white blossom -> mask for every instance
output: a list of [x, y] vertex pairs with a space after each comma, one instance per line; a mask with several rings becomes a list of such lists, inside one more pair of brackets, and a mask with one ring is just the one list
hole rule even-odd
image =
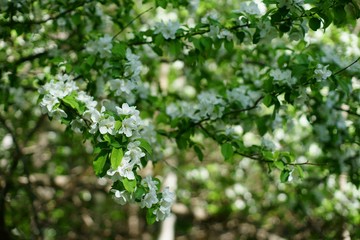
[[127, 118], [122, 121], [122, 125], [120, 129], [119, 128], [119, 133], [125, 134], [127, 136], [125, 137], [130, 137], [134, 135], [134, 132], [138, 131], [138, 127], [140, 126], [139, 120], [140, 122], [140, 118], [137, 117], [133, 115], [129, 118]]
[[140, 205], [143, 209], [145, 207], [150, 208], [153, 206], [151, 205], [158, 203], [159, 200], [158, 199], [155, 191], [154, 190], [150, 190], [147, 194], [145, 194], [143, 198], [142, 197]]
[[139, 111], [135, 109], [137, 108], [135, 106], [131, 106], [131, 108], [127, 103], [123, 103], [121, 108], [117, 107], [116, 108], [118, 114], [121, 115], [130, 115], [139, 116]]
[[59, 99], [51, 95], [45, 95], [40, 103], [40, 107], [42, 108], [43, 113], [47, 113], [52, 111], [55, 105], [59, 103]]
[[110, 90], [113, 91], [115, 91], [115, 96], [120, 96], [123, 94], [130, 94], [132, 90], [136, 89], [136, 85], [133, 81], [121, 79], [114, 79], [109, 81]]
[[201, 23], [205, 24], [209, 24], [211, 22], [208, 20], [217, 21], [218, 21], [219, 17], [218, 18], [218, 13], [214, 10], [213, 10], [209, 12], [202, 18], [201, 19]]
[[95, 108], [91, 108], [87, 110], [83, 113], [84, 118], [90, 120], [94, 123], [98, 123], [101, 117], [101, 113]]
[[296, 83], [296, 78], [291, 76], [291, 71], [287, 69], [283, 71], [279, 69], [274, 69], [270, 71], [270, 76], [272, 76], [275, 82], [278, 82], [282, 84], [287, 84], [290, 86]]
[[128, 160], [128, 161], [133, 163], [134, 164], [140, 164], [140, 159], [145, 156], [145, 154], [141, 149], [139, 146], [140, 146], [140, 142], [139, 141], [136, 141], [128, 143], [127, 150], [124, 155], [124, 159]]
[[86, 51], [90, 53], [91, 54], [95, 54], [99, 53], [101, 58], [111, 57], [112, 41], [112, 37], [108, 35], [104, 35], [106, 36], [100, 38], [96, 41], [89, 41], [86, 46]]
[[85, 125], [85, 123], [83, 119], [77, 118], [79, 119], [75, 119], [70, 122], [71, 128], [75, 133], [82, 133], [82, 130], [81, 130]]
[[162, 21], [157, 23], [156, 24], [154, 33], [156, 34], [161, 33], [165, 39], [175, 39], [177, 30], [180, 28], [180, 23], [177, 21], [168, 21], [166, 24]]
[[151, 190], [156, 190], [154, 191], [158, 190], [158, 188], [156, 184], [157, 184], [157, 182], [153, 180], [151, 176], [146, 176], [148, 177], [143, 178], [141, 182], [141, 185], [145, 187], [147, 187]]
[[58, 109], [55, 109], [47, 114], [50, 115], [48, 116], [55, 118], [53, 119], [60, 120], [62, 118], [66, 118], [67, 116], [66, 112], [61, 109], [57, 108]]
[[162, 193], [162, 197], [160, 201], [160, 207], [153, 212], [156, 216], [156, 220], [159, 221], [161, 221], [165, 219], [170, 213], [171, 207], [175, 198], [175, 197], [174, 193], [170, 192], [168, 187], [164, 189]]
[[125, 191], [126, 190], [121, 191], [113, 189], [112, 190], [110, 190], [114, 192], [114, 196], [113, 197], [117, 203], [121, 204], [122, 205], [126, 204], [131, 198], [131, 195], [130, 197], [129, 192]]
[[122, 177], [126, 178], [130, 180], [134, 180], [135, 179], [135, 175], [133, 171], [134, 164], [130, 163], [128, 160], [123, 158], [121, 164], [118, 168], [114, 170], [110, 168], [107, 172], [107, 175], [114, 181], [122, 179], [120, 178]]
[[235, 12], [244, 12], [251, 15], [261, 15], [261, 13], [257, 4], [258, 3], [256, 3], [252, 1], [245, 1], [247, 2], [242, 2], [240, 5], [240, 10]]
[[108, 134], [114, 135], [115, 133], [115, 121], [114, 117], [110, 116], [110, 117], [100, 120], [98, 124], [99, 130], [100, 133], [103, 134], [110, 133]]
[[229, 31], [226, 29], [221, 29], [219, 34], [216, 36], [220, 39], [224, 39], [225, 38], [229, 41], [233, 39], [233, 34]]
[[225, 108], [225, 104], [224, 100], [219, 97], [214, 93], [210, 92], [202, 92], [202, 93], [198, 95], [198, 98], [199, 104], [197, 107], [197, 114], [199, 118], [208, 117], [212, 118], [210, 119], [215, 119], [221, 117]]
[[87, 93], [83, 91], [79, 91], [76, 97], [76, 101], [77, 100], [84, 103], [87, 108], [90, 109], [95, 108], [97, 105], [97, 101], [94, 101], [92, 96], [88, 95]]
[[170, 116], [173, 119], [178, 117], [181, 116], [180, 110], [178, 106], [174, 103], [170, 103], [166, 108], [166, 114]]
[[330, 77], [332, 74], [332, 72], [331, 71], [327, 69], [328, 65], [324, 66], [323, 66], [320, 64], [318, 64], [317, 67], [314, 72], [315, 73], [315, 77], [317, 80], [318, 81], [323, 81]]
[[133, 76], [135, 77], [139, 75], [141, 71], [142, 65], [140, 60], [140, 57], [132, 53], [130, 49], [128, 48], [126, 51], [126, 56], [127, 62], [125, 65], [125, 76]]

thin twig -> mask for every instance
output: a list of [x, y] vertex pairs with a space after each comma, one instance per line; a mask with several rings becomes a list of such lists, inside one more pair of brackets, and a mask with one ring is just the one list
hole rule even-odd
[[133, 19], [128, 23], [117, 33], [113, 36], [112, 40], [113, 40], [119, 35], [128, 27], [135, 21], [141, 17], [143, 15], [153, 9], [153, 7], [150, 8], [142, 12]]
[[314, 163], [306, 161], [307, 162], [299, 163], [285, 163], [285, 165], [298, 166], [302, 166], [304, 165], [307, 166], [305, 165], [310, 166], [323, 166], [329, 164], [327, 163]]
[[359, 56], [356, 60], [349, 65], [342, 69], [334, 73], [333, 76], [334, 76], [341, 73], [342, 72], [346, 70], [356, 63], [360, 60], [360, 58]]

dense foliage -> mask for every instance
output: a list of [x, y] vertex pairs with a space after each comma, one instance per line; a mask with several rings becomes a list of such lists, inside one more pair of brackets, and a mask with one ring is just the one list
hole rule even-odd
[[[30, 235], [42, 239], [105, 237], [113, 238], [118, 234], [131, 236], [131, 230], [113, 225], [102, 214], [108, 214], [112, 221], [126, 222], [134, 213], [147, 221], [142, 227], [151, 235], [156, 235], [159, 222], [171, 214], [171, 207], [178, 217], [177, 234], [195, 238], [191, 229], [199, 223], [219, 222], [224, 225], [219, 232], [225, 232], [234, 226], [245, 226], [231, 233], [233, 237], [260, 238], [261, 232], [294, 239], [334, 239], [360, 236], [360, 190], [360, 41], [360, 0], [324, 0], [205, 1], [169, 0], [144, 1], [121, 0], [76, 0], [4, 1], [0, 2], [0, 138], [0, 169], [1, 173], [0, 218], [1, 236], [25, 238]], [[177, 174], [178, 184], [167, 186], [166, 176]], [[206, 230], [208, 238], [221, 235], [211, 227]]]

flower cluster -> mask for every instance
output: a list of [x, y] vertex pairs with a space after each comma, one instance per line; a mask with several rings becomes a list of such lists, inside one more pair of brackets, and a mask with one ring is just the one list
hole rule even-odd
[[128, 48], [126, 51], [126, 61], [124, 65], [125, 66], [124, 71], [123, 78], [117, 78], [109, 80], [109, 89], [113, 92], [115, 96], [119, 97], [122, 99], [126, 100], [126, 102], [131, 103], [135, 102], [135, 94], [136, 92], [140, 94], [141, 91], [144, 90], [146, 91], [146, 87], [142, 83], [140, 78], [140, 74], [142, 69], [142, 64], [140, 60], [140, 57], [135, 54]]
[[172, 118], [184, 117], [192, 119], [194, 121], [198, 121], [202, 119], [208, 118], [213, 120], [219, 118], [223, 115], [225, 108], [226, 103], [223, 99], [212, 92], [206, 92], [199, 93], [198, 100], [197, 104], [193, 104], [184, 101], [180, 101], [176, 104], [177, 103], [172, 103], [168, 105], [166, 109], [166, 113]]
[[250, 107], [250, 106], [254, 104], [255, 100], [259, 98], [260, 96], [260, 94], [258, 92], [249, 90], [247, 87], [242, 86], [240, 87], [228, 90], [226, 92], [228, 100], [231, 103], [240, 103], [240, 105], [244, 108]]
[[56, 80], [52, 79], [49, 83], [45, 84], [41, 90], [40, 88], [40, 93], [45, 94], [40, 103], [40, 107], [42, 108], [43, 113], [47, 113], [50, 117], [54, 117], [55, 119], [66, 118], [67, 116], [66, 112], [59, 107], [61, 99], [71, 94], [72, 92], [77, 90], [78, 88], [75, 83], [72, 79], [72, 77], [66, 74], [62, 75], [56, 75]]
[[170, 213], [170, 210], [171, 206], [175, 199], [175, 197], [174, 193], [170, 192], [169, 189], [170, 188], [165, 188], [162, 193], [162, 197], [160, 201], [159, 202], [159, 208], [155, 209], [153, 213], [156, 215], [156, 219], [157, 221], [161, 221], [165, 219]]
[[102, 37], [95, 41], [89, 41], [86, 46], [86, 51], [89, 53], [94, 55], [98, 53], [100, 54], [100, 58], [106, 58], [110, 56], [111, 56], [112, 44], [112, 37], [108, 35], [104, 35], [106, 36]]
[[130, 180], [134, 180], [135, 179], [135, 175], [133, 171], [134, 167], [138, 166], [139, 168], [141, 164], [140, 159], [145, 156], [145, 155], [144, 151], [143, 153], [140, 147], [139, 148], [140, 142], [138, 141], [133, 141], [135, 142], [130, 142], [127, 147], [127, 150], [122, 158], [120, 166], [118, 166], [116, 170], [110, 169], [107, 171], [107, 175], [114, 181], [121, 180], [122, 178], [126, 178]]
[[274, 69], [270, 71], [270, 76], [273, 77], [274, 81], [279, 83], [282, 84], [286, 84], [290, 86], [295, 84], [297, 80], [296, 78], [291, 76], [291, 71], [287, 69], [283, 71], [279, 69]]
[[323, 81], [330, 77], [332, 74], [332, 72], [326, 68], [328, 68], [328, 65], [324, 66], [323, 66], [320, 64], [318, 64], [317, 67], [314, 72], [315, 76], [315, 77], [317, 80], [318, 81]]
[[175, 39], [177, 30], [180, 28], [180, 23], [177, 21], [169, 21], [166, 23], [165, 23], [162, 21], [157, 23], [156, 24], [154, 33], [157, 34], [161, 33], [164, 38], [167, 39]]
[[235, 11], [238, 12], [244, 12], [251, 15], [261, 15], [260, 9], [259, 8], [256, 2], [252, 1], [245, 1], [247, 2], [242, 2], [240, 5], [240, 11]]
[[[71, 129], [80, 134], [86, 130], [91, 134], [87, 136], [91, 138], [93, 143], [102, 143], [104, 149], [100, 150], [102, 154], [96, 161], [111, 161], [111, 168], [104, 169], [105, 163], [99, 168], [94, 170], [99, 174], [105, 170], [105, 176], [109, 177], [114, 183], [113, 189], [111, 191], [116, 202], [123, 204], [134, 201], [139, 202], [140, 206], [148, 208], [155, 220], [163, 220], [170, 212], [170, 208], [174, 200], [174, 195], [166, 189], [161, 193], [157, 193], [159, 189], [158, 182], [154, 181], [150, 176], [143, 179], [137, 174], [137, 170], [142, 167], [142, 160], [146, 155], [144, 150], [150, 151], [150, 145], [146, 142], [145, 147], [141, 144], [145, 141], [140, 134], [143, 126], [139, 111], [133, 106], [123, 103], [121, 107], [116, 106], [111, 110], [103, 106], [98, 111], [98, 102], [85, 92], [79, 89], [71, 76], [66, 74], [59, 75], [44, 86], [39, 92], [45, 96], [41, 100], [40, 105], [44, 112], [51, 116], [70, 123]], [[138, 74], [138, 68], [134, 68], [138, 60], [135, 55], [133, 56], [129, 54], [128, 59], [130, 63], [127, 65], [131, 70], [133, 75]], [[103, 159], [101, 156], [108, 156]]]

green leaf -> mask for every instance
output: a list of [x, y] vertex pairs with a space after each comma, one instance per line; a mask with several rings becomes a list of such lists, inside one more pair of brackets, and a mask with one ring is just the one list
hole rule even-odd
[[156, 217], [153, 212], [155, 209], [151, 208], [149, 209], [147, 209], [146, 218], [147, 223], [150, 225], [154, 223], [155, 223], [156, 219]]
[[274, 156], [273, 152], [269, 151], [262, 151], [262, 154], [265, 159], [270, 160], [274, 160]]
[[304, 173], [302, 167], [298, 165], [296, 165], [296, 168], [298, 172], [300, 178], [303, 179], [304, 177]]
[[125, 188], [128, 192], [133, 193], [135, 191], [137, 183], [136, 179], [132, 180], [130, 180], [126, 178], [125, 177], [122, 181]]
[[317, 18], [314, 17], [310, 19], [309, 22], [309, 27], [314, 31], [315, 31], [321, 27], [321, 21]]
[[267, 119], [269, 119], [265, 116], [266, 117], [259, 117], [256, 121], [257, 128], [259, 133], [261, 136], [265, 135], [265, 134], [268, 130], [267, 123]]
[[176, 142], [179, 149], [182, 150], [186, 149], [188, 145], [188, 138], [186, 136], [182, 135], [176, 137]]
[[180, 53], [182, 49], [182, 45], [181, 42], [177, 41], [170, 41], [169, 44], [169, 52], [174, 56], [180, 55], [178, 54]]
[[167, 8], [166, 7], [168, 3], [168, 1], [166, 0], [156, 0], [156, 6], [158, 7], [159, 6], [163, 8]]
[[292, 27], [291, 23], [286, 23], [288, 22], [281, 24], [279, 26], [279, 31], [284, 32], [282, 33], [286, 33], [290, 31], [291, 29], [291, 25]]
[[98, 154], [103, 150], [107, 148], [108, 148], [108, 144], [105, 142], [100, 142], [96, 144], [93, 151], [94, 154]]
[[337, 82], [340, 87], [345, 93], [348, 97], [349, 96], [351, 89], [351, 83], [345, 79], [344, 78], [342, 79], [337, 79]]
[[111, 164], [111, 168], [115, 170], [120, 164], [122, 160], [123, 156], [123, 150], [120, 148], [113, 148], [111, 154], [110, 160]]
[[271, 100], [273, 99], [272, 95], [266, 95], [263, 100], [263, 104], [268, 107], [270, 107], [271, 106], [273, 101]]
[[256, 30], [253, 36], [253, 44], [255, 44], [259, 43], [260, 39], [261, 39], [260, 34], [260, 29], [256, 28]]
[[140, 201], [142, 198], [142, 197], [146, 192], [144, 188], [144, 187], [141, 186], [137, 188], [134, 194], [134, 196], [135, 200], [136, 200]]
[[276, 161], [274, 161], [274, 163], [275, 167], [279, 169], [280, 170], [284, 170], [285, 166], [283, 162], [280, 160]]
[[204, 156], [202, 151], [199, 146], [195, 145], [194, 146], [194, 150], [197, 155], [198, 159], [201, 161], [203, 161]]
[[153, 51], [159, 56], [162, 56], [163, 54], [163, 53], [162, 49], [158, 46], [157, 47], [156, 45], [152, 47]]
[[96, 59], [95, 55], [92, 55], [86, 58], [86, 63], [90, 66], [92, 66], [94, 63]]
[[334, 17], [333, 21], [336, 26], [339, 26], [346, 22], [346, 12], [344, 8], [344, 5], [340, 5], [340, 6], [333, 8], [333, 13]]
[[73, 94], [65, 96], [62, 100], [65, 104], [65, 105], [69, 106], [74, 109], [77, 110], [78, 113], [81, 114], [83, 113], [85, 109], [83, 108], [85, 107], [81, 107], [79, 103], [75, 98], [76, 97]]
[[160, 46], [164, 43], [165, 39], [164, 38], [161, 34], [157, 34], [155, 37], [154, 41], [156, 45], [156, 46]]
[[229, 41], [225, 40], [224, 42], [224, 46], [225, 48], [228, 52], [232, 52], [234, 48], [234, 44], [233, 41]]
[[245, 36], [246, 36], [244, 32], [236, 32], [236, 36], [240, 44], [241, 43], [244, 41]]
[[318, 13], [318, 14], [322, 19], [323, 23], [323, 27], [324, 29], [328, 27], [333, 21], [333, 17], [331, 11], [330, 11], [327, 9], [323, 9], [323, 11], [316, 12]]
[[211, 38], [207, 37], [203, 37], [201, 38], [200, 39], [200, 44], [203, 46], [205, 51], [210, 51], [212, 48], [212, 44], [213, 42]]
[[233, 158], [234, 152], [232, 145], [229, 143], [225, 143], [221, 145], [221, 152], [225, 160], [226, 161], [231, 160], [232, 156]]
[[122, 124], [122, 122], [120, 121], [115, 121], [115, 127], [114, 125], [115, 131], [117, 131], [121, 128]]
[[290, 173], [288, 169], [283, 169], [280, 175], [280, 180], [282, 183], [287, 182], [290, 175]]
[[108, 157], [108, 152], [104, 151], [103, 151], [99, 153], [94, 160], [93, 163], [94, 173], [95, 171], [96, 176], [101, 177], [105, 175], [106, 171], [104, 167]]
[[150, 144], [144, 139], [138, 139], [137, 141], [141, 142], [140, 143], [140, 147], [146, 151], [149, 155], [152, 155], [152, 148]]
[[124, 59], [126, 55], [126, 53], [127, 45], [125, 43], [119, 42], [121, 43], [115, 43], [112, 49], [112, 54], [116, 57], [122, 58]]

